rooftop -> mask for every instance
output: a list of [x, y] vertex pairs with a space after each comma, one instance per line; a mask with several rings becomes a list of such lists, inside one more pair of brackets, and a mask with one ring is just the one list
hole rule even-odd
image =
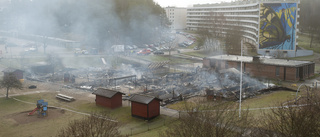
[[124, 94], [124, 93], [117, 91], [112, 90], [108, 89], [100, 88], [98, 89], [91, 94], [93, 94], [106, 97], [111, 98], [116, 94], [119, 93]]
[[23, 73], [23, 70], [12, 68], [10, 68], [10, 67], [5, 69], [1, 72], [8, 73], [12, 73], [16, 71], [22, 71]]
[[[307, 61], [288, 60], [284, 59], [275, 59], [271, 58], [257, 57], [259, 63], [271, 65], [284, 66], [297, 67], [309, 64], [313, 64], [313, 62]], [[227, 55], [219, 55], [217, 56], [207, 57], [208, 59], [225, 60], [229, 61], [240, 62], [241, 61], [247, 63], [251, 63], [255, 61], [253, 61], [254, 57], [249, 56], [245, 56]]]
[[162, 100], [156, 97], [144, 95], [138, 94], [136, 94], [132, 96], [129, 100], [135, 102], [136, 102], [144, 104], [148, 104], [154, 99]]

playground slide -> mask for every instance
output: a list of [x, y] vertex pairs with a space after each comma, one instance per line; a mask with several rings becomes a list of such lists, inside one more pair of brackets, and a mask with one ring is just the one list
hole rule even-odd
[[32, 115], [34, 112], [38, 110], [38, 108], [35, 108], [32, 112], [28, 113], [28, 115]]

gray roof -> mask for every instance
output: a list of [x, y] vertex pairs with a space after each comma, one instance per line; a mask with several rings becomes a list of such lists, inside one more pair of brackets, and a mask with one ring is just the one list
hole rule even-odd
[[132, 96], [129, 100], [131, 101], [140, 103], [145, 104], [149, 104], [152, 100], [157, 99], [161, 101], [162, 100], [156, 97], [146, 95], [136, 94]]
[[[277, 59], [269, 58], [259, 57], [259, 63], [271, 65], [282, 66], [297, 67], [310, 64], [313, 64], [313, 62], [309, 61], [299, 61], [295, 60]], [[253, 57], [249, 56], [245, 56], [227, 55], [217, 55], [219, 56], [206, 57], [209, 59], [224, 60], [229, 61], [240, 62], [241, 60], [245, 63], [252, 63], [253, 61]]]
[[10, 67], [5, 69], [1, 72], [10, 73], [17, 71], [22, 71], [23, 73], [23, 70], [12, 68], [10, 68]]
[[125, 94], [123, 93], [118, 91], [110, 90], [111, 89], [98, 88], [97, 90], [92, 93], [93, 94], [106, 97], [111, 98], [116, 94], [118, 93]]

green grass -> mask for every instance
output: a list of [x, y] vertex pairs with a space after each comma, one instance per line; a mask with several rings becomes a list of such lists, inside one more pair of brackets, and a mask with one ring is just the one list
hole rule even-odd
[[311, 49], [310, 46], [311, 36], [304, 34], [300, 33], [298, 34], [299, 36], [298, 40], [297, 38], [298, 46], [308, 50], [313, 50], [315, 52], [320, 53], [320, 42], [317, 40], [316, 39], [318, 38], [314, 37], [313, 43]]
[[305, 56], [297, 57], [289, 58], [293, 60], [306, 61], [313, 61], [315, 57], [315, 55], [310, 55], [312, 56]]
[[165, 56], [139, 56], [135, 57], [138, 58], [142, 60], [146, 60], [152, 62], [170, 61], [169, 65], [170, 64], [175, 64], [173, 65], [180, 64], [186, 64], [195, 63], [192, 60], [184, 59], [183, 58], [171, 57], [167, 55], [163, 55]]
[[[77, 100], [70, 102], [58, 101], [55, 97], [55, 92], [47, 92], [43, 93], [33, 94], [13, 97], [26, 102], [36, 103], [37, 100], [42, 99], [49, 103], [49, 106], [54, 106], [66, 108], [81, 112], [90, 113], [95, 112], [99, 113], [100, 112], [108, 113], [117, 120], [123, 125], [120, 130], [122, 135], [130, 135], [132, 130], [133, 134], [137, 134], [147, 136], [151, 135], [158, 136], [158, 131], [166, 130], [166, 126], [176, 120], [176, 118], [161, 115], [150, 121], [146, 121], [142, 119], [136, 118], [131, 116], [131, 107], [122, 107], [115, 109], [110, 109], [99, 106], [92, 102], [85, 100]], [[49, 119], [44, 118], [40, 121], [23, 124], [19, 124], [14, 120], [10, 118], [7, 118], [8, 116], [27, 111], [31, 111], [37, 106], [34, 104], [29, 104], [20, 102], [15, 100], [11, 98], [7, 99], [3, 98], [0, 98], [0, 136], [10, 136], [14, 137], [27, 136], [47, 136], [49, 132], [51, 136], [55, 136], [61, 128], [66, 127], [68, 123], [72, 120], [78, 119], [84, 117], [84, 115], [79, 114], [68, 111], [65, 111], [65, 114], [56, 118], [48, 120]], [[28, 118], [26, 115], [26, 120]], [[50, 115], [50, 111], [48, 114]]]
[[183, 54], [191, 56], [200, 57], [202, 58], [210, 56], [210, 54], [206, 53], [203, 51], [193, 51], [195, 52], [191, 52], [181, 53]]
[[253, 98], [244, 100], [242, 104], [243, 107], [246, 108], [258, 108], [269, 107], [273, 106], [278, 105], [281, 103], [285, 102], [289, 100], [293, 100], [295, 97], [295, 92], [285, 91], [276, 91], [276, 92], [265, 94], [258, 96], [257, 96]]
[[[50, 135], [55, 136], [55, 135], [59, 129], [66, 126], [70, 120], [77, 119], [82, 117], [82, 115], [74, 114], [76, 113], [67, 112], [63, 115], [53, 120], [49, 120], [45, 118], [43, 118], [40, 120], [34, 123], [34, 122], [22, 124], [20, 124], [13, 120], [11, 117], [22, 112], [29, 111], [33, 110], [35, 108], [35, 104], [28, 104], [20, 102], [17, 101], [11, 98], [7, 99], [3, 98], [0, 98], [0, 132], [0, 136], [20, 137], [23, 136], [48, 136], [48, 132]], [[29, 96], [27, 97], [23, 96], [19, 96], [19, 99], [23, 99], [30, 100], [33, 98], [38, 98], [36, 97]], [[26, 116], [26, 121], [28, 120], [28, 116]]]

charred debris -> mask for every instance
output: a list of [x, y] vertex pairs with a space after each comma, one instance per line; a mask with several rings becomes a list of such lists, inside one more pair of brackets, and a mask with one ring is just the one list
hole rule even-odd
[[[190, 72], [183, 72], [159, 74], [153, 74], [151, 70], [140, 68], [135, 68], [130, 65], [125, 65], [124, 69], [98, 68], [74, 69], [68, 68], [53, 73], [49, 65], [47, 70], [42, 66], [40, 71], [34, 68], [28, 70], [26, 78], [29, 80], [44, 82], [52, 82], [61, 84], [61, 88], [75, 88], [91, 92], [96, 89], [102, 87], [120, 91], [126, 94], [122, 99], [128, 99], [133, 94], [139, 93], [140, 94], [145, 94], [155, 96], [163, 100], [161, 105], [165, 105], [174, 102], [197, 96], [205, 96], [209, 99], [223, 99], [237, 101], [240, 96], [239, 92], [240, 88], [240, 73], [237, 69], [233, 68], [218, 71], [214, 71], [203, 68], [197, 68], [196, 71]], [[242, 86], [243, 90], [242, 95], [243, 99], [255, 96], [264, 92], [268, 92], [271, 85], [263, 83], [244, 74]]]

